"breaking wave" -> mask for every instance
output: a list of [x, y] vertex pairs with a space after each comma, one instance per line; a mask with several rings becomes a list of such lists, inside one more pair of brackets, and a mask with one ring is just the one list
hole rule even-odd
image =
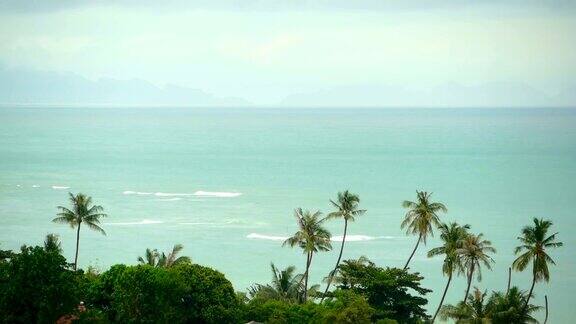
[[123, 194], [126, 195], [151, 195], [154, 193], [150, 192], [145, 192], [129, 191], [124, 191]]
[[283, 241], [287, 239], [289, 237], [280, 236], [264, 235], [255, 233], [251, 233], [247, 235], [246, 238], [251, 239], [273, 240], [276, 241]]
[[164, 223], [163, 221], [153, 220], [144, 219], [144, 220], [132, 222], [123, 222], [107, 223], [107, 225], [118, 226], [140, 225], [146, 225], [159, 224]]
[[59, 190], [63, 190], [71, 188], [68, 186], [60, 186], [55, 185], [51, 186], [52, 189]]

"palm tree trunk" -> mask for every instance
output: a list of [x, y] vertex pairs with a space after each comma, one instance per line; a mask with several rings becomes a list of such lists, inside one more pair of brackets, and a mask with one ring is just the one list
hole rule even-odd
[[77, 270], [77, 264], [79, 249], [79, 243], [80, 229], [81, 223], [79, 223], [78, 226], [77, 231], [76, 248], [75, 257], [74, 266], [74, 270]]
[[508, 272], [508, 279], [507, 290], [506, 295], [508, 295], [509, 289], [510, 291], [511, 277], [511, 267], [509, 267]]
[[324, 299], [328, 291], [334, 276], [335, 275], [342, 257], [343, 251], [344, 246], [347, 233], [347, 229], [348, 221], [349, 220], [345, 219], [345, 224], [344, 229], [341, 246], [339, 256], [335, 265], [334, 269], [329, 276], [327, 286], [320, 302], [321, 304]]
[[528, 295], [526, 299], [525, 306], [524, 304], [523, 312], [525, 312], [528, 307], [530, 298], [531, 298], [536, 281], [536, 277], [534, 275], [533, 277], [532, 284]]
[[545, 297], [545, 315], [544, 324], [546, 324], [548, 319], [548, 299], [546, 294]]
[[470, 270], [468, 278], [468, 282], [466, 291], [464, 299], [464, 303], [466, 303], [468, 296], [471, 285], [473, 274], [475, 269], [474, 268], [474, 264], [473, 264]]
[[450, 272], [448, 280], [444, 291], [439, 305], [432, 319], [431, 323], [433, 324], [440, 310], [446, 295], [448, 289], [451, 282], [452, 276], [452, 272]]
[[307, 295], [309, 272], [309, 270], [311, 263], [313, 255], [313, 251], [311, 251], [308, 258], [305, 275], [305, 279], [304, 296], [304, 302], [308, 301], [307, 300]]
[[415, 247], [406, 263], [404, 267], [404, 271], [405, 270], [407, 269], [409, 264], [417, 249], [422, 237], [422, 235], [420, 234], [417, 242]]
[[[307, 255], [305, 270], [305, 271], [300, 280], [298, 284], [298, 288], [299, 290], [306, 277], [308, 272], [308, 269], [310, 261], [310, 252], [308, 252]], [[299, 298], [302, 297], [301, 295]]]

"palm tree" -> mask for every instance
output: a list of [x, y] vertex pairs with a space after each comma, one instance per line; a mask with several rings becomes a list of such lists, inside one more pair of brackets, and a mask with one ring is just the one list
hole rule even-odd
[[538, 306], [530, 305], [525, 308], [525, 304], [527, 299], [527, 294], [518, 289], [518, 287], [511, 287], [507, 293], [498, 292], [494, 292], [490, 298], [488, 305], [491, 313], [492, 323], [496, 324], [517, 323], [537, 323], [539, 322], [530, 315], [542, 308]]
[[467, 231], [471, 226], [467, 225], [461, 226], [454, 222], [449, 225], [444, 223], [439, 228], [441, 233], [440, 237], [443, 242], [442, 246], [431, 249], [428, 253], [428, 257], [431, 257], [439, 255], [444, 255], [444, 259], [442, 269], [443, 273], [449, 277], [439, 305], [431, 321], [433, 324], [441, 308], [453, 276], [455, 270], [462, 271], [462, 266], [459, 254], [457, 253], [457, 249], [462, 248], [462, 243], [468, 234]]
[[167, 254], [163, 252], [158, 258], [158, 266], [168, 268], [181, 264], [187, 264], [191, 263], [191, 258], [187, 256], [182, 256], [178, 257], [177, 255], [183, 250], [183, 244], [177, 244], [173, 247], [172, 251]]
[[302, 291], [302, 274], [295, 275], [296, 270], [295, 266], [289, 266], [281, 271], [271, 262], [272, 278], [272, 283], [265, 285], [257, 284], [251, 287], [249, 292], [251, 296], [267, 300], [269, 299], [285, 301], [299, 301]]
[[[337, 202], [330, 200], [331, 204], [338, 210], [328, 215], [328, 218], [340, 218], [344, 219], [344, 228], [340, 250], [338, 258], [334, 268], [329, 275], [326, 288], [324, 292], [324, 296], [328, 292], [333, 278], [336, 272], [342, 257], [344, 247], [347, 233], [348, 221], [353, 222], [357, 216], [364, 214], [367, 210], [362, 210], [357, 207], [360, 201], [359, 196], [346, 190], [346, 191], [338, 193]], [[321, 302], [323, 301], [324, 297], [323, 295]]]
[[154, 267], [158, 267], [169, 268], [181, 264], [187, 264], [191, 263], [191, 258], [187, 256], [183, 256], [177, 257], [177, 256], [184, 248], [182, 244], [177, 244], [173, 247], [172, 251], [167, 254], [163, 252], [160, 254], [157, 249], [152, 250], [147, 248], [144, 257], [138, 257], [138, 263], [143, 264], [150, 265]]
[[77, 229], [76, 240], [76, 249], [74, 263], [74, 270], [77, 270], [77, 264], [79, 247], [80, 229], [83, 222], [91, 229], [106, 235], [105, 231], [100, 226], [100, 218], [108, 216], [103, 213], [103, 208], [98, 205], [92, 205], [92, 198], [81, 193], [75, 195], [69, 192], [69, 198], [72, 208], [72, 210], [62, 206], [57, 206], [60, 211], [52, 222], [68, 224], [71, 227]]
[[402, 229], [407, 228], [407, 234], [418, 235], [418, 240], [415, 247], [407, 261], [403, 269], [407, 269], [410, 262], [417, 249], [420, 242], [426, 243], [427, 236], [429, 235], [433, 236], [433, 232], [432, 225], [439, 226], [440, 222], [438, 215], [439, 212], [447, 213], [447, 209], [444, 204], [437, 202], [431, 202], [430, 199], [432, 193], [417, 191], [417, 202], [407, 201], [403, 201], [403, 207], [409, 209], [401, 225]]
[[440, 313], [441, 320], [446, 321], [449, 319], [453, 319], [456, 323], [479, 324], [487, 324], [491, 323], [490, 314], [490, 308], [489, 303], [484, 304], [486, 297], [486, 291], [482, 292], [476, 287], [474, 287], [474, 291], [469, 297], [467, 302], [460, 302], [457, 306], [449, 305], [443, 306]]
[[283, 242], [283, 246], [288, 245], [292, 247], [297, 246], [301, 248], [306, 255], [306, 263], [305, 272], [303, 277], [304, 283], [304, 289], [303, 298], [306, 302], [308, 294], [308, 285], [309, 271], [314, 253], [321, 251], [329, 251], [332, 247], [330, 243], [330, 239], [331, 235], [329, 231], [325, 229], [322, 224], [327, 218], [321, 218], [321, 213], [317, 211], [313, 213], [309, 211], [304, 211], [300, 208], [295, 209], [295, 215], [299, 229], [294, 235]]
[[522, 229], [522, 236], [518, 237], [522, 245], [516, 247], [515, 254], [520, 254], [517, 259], [513, 262], [512, 267], [519, 272], [525, 270], [530, 262], [532, 262], [532, 283], [525, 304], [525, 309], [528, 305], [536, 282], [544, 280], [548, 282], [550, 278], [548, 263], [555, 265], [554, 261], [547, 253], [546, 249], [561, 247], [564, 243], [556, 241], [557, 232], [551, 235], [547, 235], [549, 228], [553, 225], [551, 221], [533, 218], [534, 226], [527, 226]]
[[51, 252], [62, 253], [62, 249], [60, 239], [59, 241], [59, 236], [55, 234], [48, 234], [45, 239], [44, 244], [44, 249]]
[[152, 250], [152, 249], [147, 248], [144, 257], [138, 257], [137, 261], [141, 264], [149, 265], [155, 267], [157, 266], [158, 257], [159, 255], [157, 249]]
[[486, 268], [491, 269], [491, 263], [495, 262], [487, 253], [494, 253], [497, 251], [491, 246], [491, 242], [483, 239], [483, 234], [481, 233], [477, 235], [468, 234], [463, 241], [461, 247], [457, 249], [457, 253], [461, 259], [463, 269], [466, 271], [468, 283], [464, 299], [464, 304], [466, 302], [474, 274], [476, 271], [478, 281], [481, 281], [482, 277], [481, 272], [482, 263]]

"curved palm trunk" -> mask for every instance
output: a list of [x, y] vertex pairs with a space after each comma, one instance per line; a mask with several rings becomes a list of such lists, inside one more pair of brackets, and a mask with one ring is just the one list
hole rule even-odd
[[473, 275], [475, 268], [474, 264], [473, 263], [469, 273], [468, 278], [468, 282], [466, 291], [464, 299], [464, 303], [466, 303], [468, 296], [471, 285]]
[[306, 303], [308, 295], [307, 297], [308, 292], [307, 290], [308, 286], [309, 270], [311, 263], [313, 255], [313, 252], [311, 251], [308, 258], [307, 257], [307, 262], [305, 274], [304, 283], [304, 303], [305, 301]]
[[545, 297], [545, 315], [544, 324], [546, 324], [548, 319], [548, 299], [546, 294]]
[[528, 307], [530, 298], [531, 298], [536, 281], [536, 277], [534, 275], [533, 278], [530, 290], [528, 296], [527, 296], [523, 311], [524, 313]]
[[421, 234], [420, 234], [417, 242], [415, 247], [406, 263], [404, 267], [404, 271], [405, 270], [407, 269], [409, 264], [417, 249], [421, 240], [422, 236]]
[[434, 323], [435, 319], [437, 316], [440, 310], [446, 295], [448, 289], [452, 279], [452, 271], [449, 275], [447, 283], [445, 288], [439, 305], [431, 321], [431, 323]]
[[79, 223], [78, 226], [77, 230], [76, 247], [75, 257], [74, 266], [74, 270], [77, 270], [77, 264], [79, 248], [79, 243], [80, 229], [81, 223]]
[[320, 302], [322, 302], [324, 299], [330, 287], [330, 286], [338, 267], [341, 260], [342, 255], [347, 233], [347, 230], [348, 220], [345, 219], [345, 223], [342, 241], [339, 256], [333, 271], [331, 273], [328, 280], [327, 286]]

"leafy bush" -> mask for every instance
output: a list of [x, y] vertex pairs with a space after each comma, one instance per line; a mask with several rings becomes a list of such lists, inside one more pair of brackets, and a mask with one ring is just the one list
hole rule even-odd
[[61, 316], [74, 310], [77, 303], [77, 283], [78, 275], [72, 271], [68, 270], [65, 258], [57, 252], [47, 251], [41, 247], [27, 247], [23, 246], [20, 253], [11, 253], [9, 261], [0, 263], [0, 307], [1, 321], [5, 323], [53, 323]]
[[[371, 262], [358, 262], [355, 260], [347, 260], [342, 263], [339, 268], [339, 273], [336, 279], [339, 284], [339, 288], [343, 290], [350, 290], [365, 297], [369, 303], [375, 310], [372, 320], [376, 321], [382, 319], [394, 319], [402, 323], [416, 323], [427, 320], [429, 318], [424, 308], [428, 301], [422, 296], [430, 292], [431, 290], [421, 287], [420, 282], [424, 278], [417, 273], [409, 273], [405, 270], [394, 268], [381, 268], [376, 266]], [[421, 296], [413, 295], [415, 293]]]

